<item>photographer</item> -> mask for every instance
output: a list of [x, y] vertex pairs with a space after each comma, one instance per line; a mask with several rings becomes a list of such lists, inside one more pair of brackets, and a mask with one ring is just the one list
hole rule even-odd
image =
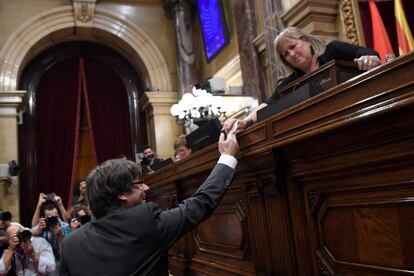
[[[56, 206], [51, 203], [42, 207], [43, 211], [42, 217], [38, 221], [38, 225], [33, 228], [37, 228], [40, 233], [40, 236], [43, 238], [51, 245], [54, 257], [55, 257], [56, 265], [59, 265], [60, 261], [60, 250], [63, 244], [64, 238], [69, 235], [72, 231], [68, 223], [65, 222], [60, 219]], [[59, 275], [57, 270], [55, 275]]]
[[73, 231], [77, 229], [81, 226], [87, 223], [91, 220], [92, 216], [91, 212], [90, 212], [89, 208], [81, 204], [77, 204], [73, 206], [68, 210], [67, 222], [68, 221], [72, 230]]
[[153, 173], [160, 167], [162, 163], [162, 159], [156, 158], [156, 154], [155, 153], [152, 149], [150, 145], [147, 145], [143, 147], [143, 154], [144, 156], [141, 162], [142, 172], [143, 170], [143, 176], [148, 175]]
[[[63, 205], [62, 200], [60, 197], [53, 193], [49, 193], [45, 194], [46, 193], [40, 193], [39, 196], [38, 202], [36, 206], [35, 212], [32, 219], [32, 227], [36, 226], [38, 224], [42, 207], [46, 206], [44, 205], [46, 204], [50, 205], [50, 203], [52, 203], [56, 205], [60, 212], [62, 217], [64, 218], [67, 216], [67, 212], [64, 206]], [[58, 217], [58, 213], [56, 208], [56, 214]], [[51, 214], [49, 215], [55, 215], [55, 213]], [[45, 217], [45, 215], [42, 216]]]
[[0, 256], [2, 255], [5, 249], [7, 249], [8, 245], [8, 240], [6, 231], [7, 227], [11, 224], [12, 216], [12, 215], [10, 212], [6, 211], [0, 211]]
[[44, 239], [37, 237], [32, 237], [31, 232], [16, 224], [12, 224], [7, 229], [8, 247], [4, 252], [0, 260], [0, 274], [6, 274], [10, 271], [12, 271], [17, 275], [32, 276], [45, 274], [56, 270], [56, 264], [51, 247]]

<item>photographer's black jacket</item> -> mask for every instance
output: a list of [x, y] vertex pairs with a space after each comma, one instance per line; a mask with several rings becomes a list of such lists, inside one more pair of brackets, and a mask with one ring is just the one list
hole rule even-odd
[[175, 208], [165, 211], [161, 210], [159, 206], [153, 203], [146, 203], [127, 209], [120, 209], [83, 226], [65, 239], [62, 252], [61, 275], [84, 276], [97, 275], [101, 276], [144, 275], [159, 276], [168, 275], [168, 249], [182, 236], [212, 214], [228, 186], [235, 170], [224, 164], [217, 164], [207, 179], [200, 187], [193, 196], [183, 201]]

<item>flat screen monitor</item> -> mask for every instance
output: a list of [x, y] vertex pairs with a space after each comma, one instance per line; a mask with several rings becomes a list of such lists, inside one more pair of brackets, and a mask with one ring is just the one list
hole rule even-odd
[[204, 43], [205, 52], [208, 63], [220, 52], [229, 41], [226, 28], [221, 0], [197, 0], [200, 21], [201, 27]]

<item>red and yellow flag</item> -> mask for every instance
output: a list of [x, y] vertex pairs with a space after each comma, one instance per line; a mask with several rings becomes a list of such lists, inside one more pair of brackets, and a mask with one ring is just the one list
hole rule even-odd
[[379, 54], [382, 62], [385, 62], [385, 56], [388, 54], [393, 54], [393, 51], [389, 37], [383, 22], [380, 14], [374, 1], [375, 0], [368, 0], [370, 10], [371, 14], [372, 26], [373, 36], [374, 48]]
[[399, 49], [399, 55], [402, 55], [407, 53], [412, 50], [414, 50], [414, 40], [407, 21], [406, 18], [403, 7], [402, 2], [402, 0], [396, 0], [394, 1], [394, 5], [396, 24], [397, 34]]

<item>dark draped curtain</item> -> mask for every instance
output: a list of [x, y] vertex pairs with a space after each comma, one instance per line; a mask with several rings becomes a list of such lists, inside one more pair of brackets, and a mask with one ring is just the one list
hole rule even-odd
[[66, 205], [70, 205], [75, 179], [79, 129], [81, 100], [85, 101], [86, 110], [93, 151], [95, 155], [95, 160], [99, 163], [112, 158], [116, 158], [123, 154], [128, 158], [132, 159], [132, 145], [130, 133], [129, 112], [127, 93], [120, 76], [109, 66], [99, 61], [74, 58], [64, 61], [54, 66], [43, 75], [37, 88], [36, 97], [36, 131], [37, 189], [36, 194], [42, 192], [46, 193], [53, 192], [61, 197]]
[[66, 205], [67, 204], [72, 184], [74, 181], [74, 175], [76, 164], [77, 144], [79, 123], [80, 93], [81, 92], [79, 62], [77, 58], [73, 58], [61, 62], [50, 68], [42, 77], [37, 87], [36, 96], [36, 118], [35, 122], [36, 132], [37, 188], [36, 194], [42, 192], [46, 193], [53, 192], [60, 196]]
[[120, 76], [110, 66], [96, 60], [90, 59], [86, 59], [81, 62], [84, 80], [85, 105], [87, 109], [89, 127], [96, 155], [96, 160], [100, 163], [108, 159], [118, 158], [123, 153], [128, 159], [132, 159], [132, 148], [128, 101], [127, 92]]

